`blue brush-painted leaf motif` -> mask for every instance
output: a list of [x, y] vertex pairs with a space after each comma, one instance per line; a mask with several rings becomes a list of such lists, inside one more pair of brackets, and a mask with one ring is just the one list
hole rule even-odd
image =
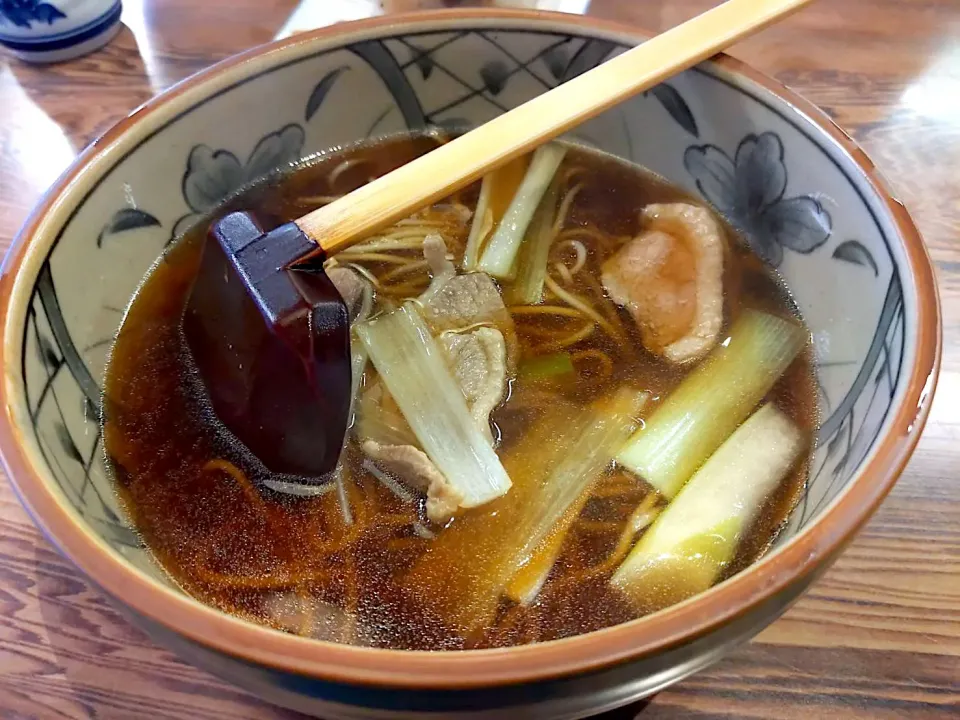
[[863, 244], [856, 240], [847, 240], [838, 245], [831, 256], [835, 259], [869, 268], [873, 271], [875, 277], [879, 277], [879, 268], [872, 254]]
[[578, 50], [567, 65], [559, 78], [559, 82], [565, 82], [601, 64], [617, 47], [613, 42], [598, 40], [587, 40]]
[[345, 71], [349, 70], [349, 66], [340, 66], [327, 73], [314, 88], [308, 100], [305, 111], [305, 122], [309, 122], [322, 105], [326, 97], [338, 79]]
[[0, 0], [0, 25], [8, 22], [15, 26], [30, 29], [33, 22], [44, 23], [51, 26], [55, 21], [68, 17], [61, 10], [54, 5], [36, 0]]
[[85, 464], [83, 458], [65, 425], [59, 421], [54, 422], [54, 429], [56, 436], [67, 456], [81, 465]]
[[61, 360], [50, 341], [45, 335], [38, 334], [38, 351], [40, 358], [47, 370], [51, 373], [57, 369], [61, 365]]
[[687, 149], [684, 158], [685, 167], [695, 179], [698, 189], [730, 222], [742, 232], [756, 253], [776, 268], [782, 263], [784, 247], [806, 255], [824, 244], [831, 235], [832, 217], [818, 200], [809, 195], [784, 198], [788, 180], [782, 141], [776, 133], [767, 132], [760, 135], [750, 134], [742, 140], [733, 158], [714, 145], [693, 146]]
[[188, 205], [196, 212], [202, 213], [213, 209], [220, 201], [242, 185], [244, 176], [243, 168], [238, 158], [231, 152], [224, 150], [215, 150], [204, 145], [194, 147], [188, 158], [188, 167], [183, 186], [183, 195]]
[[549, 71], [555, 80], [560, 80], [563, 76], [565, 71], [569, 63], [569, 58], [565, 49], [559, 46], [553, 46], [543, 53], [542, 58]]
[[245, 184], [253, 181], [270, 173], [300, 160], [305, 137], [303, 129], [298, 125], [289, 125], [275, 133], [269, 134], [262, 138], [252, 152], [243, 170], [243, 180]]
[[228, 197], [250, 183], [278, 169], [283, 169], [300, 159], [305, 138], [304, 130], [299, 125], [291, 124], [274, 133], [263, 136], [244, 165], [232, 152], [223, 149], [215, 150], [205, 145], [197, 145], [190, 151], [182, 187], [183, 197], [192, 212], [180, 218], [174, 227], [171, 239], [178, 237], [196, 223]]
[[695, 119], [689, 106], [678, 91], [668, 83], [662, 83], [648, 91], [654, 98], [658, 100], [667, 112], [681, 128], [695, 137], [699, 137], [699, 130]]
[[507, 80], [510, 74], [510, 70], [504, 61], [496, 59], [488, 62], [481, 67], [479, 73], [483, 81], [485, 89], [495, 96], [500, 94], [504, 88]]
[[145, 227], [156, 227], [161, 225], [159, 220], [151, 214], [135, 208], [125, 208], [116, 212], [100, 232], [97, 239], [97, 247], [101, 248], [105, 238], [111, 235]]
[[432, 74], [436, 64], [431, 55], [427, 52], [422, 50], [411, 43], [411, 46], [417, 54], [416, 58], [414, 62], [418, 69], [420, 70], [423, 80], [429, 79]]

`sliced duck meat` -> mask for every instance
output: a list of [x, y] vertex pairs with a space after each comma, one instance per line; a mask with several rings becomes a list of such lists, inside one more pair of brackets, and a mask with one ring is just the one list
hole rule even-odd
[[504, 398], [507, 382], [506, 344], [502, 334], [495, 328], [481, 327], [469, 332], [442, 334], [439, 339], [447, 355], [448, 362], [466, 398], [469, 409], [478, 426], [492, 443], [489, 415]]
[[603, 264], [601, 281], [614, 301], [628, 310], [638, 325], [644, 346], [674, 363], [685, 363], [705, 356], [718, 341], [723, 321], [723, 299], [722, 286], [724, 239], [718, 222], [707, 208], [685, 203], [651, 204], [642, 211], [648, 227]]
[[368, 440], [362, 443], [362, 451], [381, 467], [410, 487], [426, 494], [426, 515], [432, 522], [443, 524], [452, 518], [463, 499], [424, 452], [410, 445], [385, 445], [372, 440]]
[[512, 369], [515, 363], [517, 342], [512, 318], [505, 305], [499, 287], [489, 275], [479, 272], [457, 275], [453, 264], [447, 257], [445, 244], [439, 234], [426, 237], [424, 244], [424, 256], [430, 266], [433, 278], [429, 287], [418, 299], [421, 314], [433, 334], [437, 335], [449, 331], [462, 331], [481, 325], [490, 326], [499, 330], [506, 344], [507, 368]]

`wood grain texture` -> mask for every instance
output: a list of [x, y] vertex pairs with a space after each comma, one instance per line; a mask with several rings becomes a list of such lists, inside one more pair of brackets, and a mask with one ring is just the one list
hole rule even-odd
[[[609, 714], [610, 720], [676, 718], [944, 718], [960, 716], [960, 201], [960, 5], [954, 0], [822, 0], [782, 24], [734, 47], [733, 54], [784, 82], [827, 110], [868, 151], [912, 213], [937, 264], [944, 314], [944, 364], [940, 387], [925, 434], [906, 472], [881, 509], [831, 570], [789, 613], [749, 644], [710, 669], [630, 709]], [[291, 720], [299, 715], [273, 708], [176, 659], [132, 628], [38, 533], [5, 482], [0, 482], [0, 718], [7, 720], [86, 719]], [[275, 36], [295, 7], [295, 0], [125, 0], [125, 31], [103, 51], [68, 64], [41, 69], [0, 58], [0, 247], [4, 248], [40, 195], [85, 144], [156, 92], [215, 61]], [[667, 28], [715, 4], [710, 0], [592, 0], [590, 13], [655, 29]], [[322, 23], [337, 20], [378, 4], [367, 0], [320, 1]], [[384, 9], [480, 4], [437, 0], [384, 0]], [[587, 1], [568, 1], [566, 7], [583, 7]]]

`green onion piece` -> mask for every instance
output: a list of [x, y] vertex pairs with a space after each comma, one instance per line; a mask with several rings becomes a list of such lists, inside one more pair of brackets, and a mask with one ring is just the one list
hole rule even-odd
[[462, 262], [464, 270], [471, 272], [479, 270], [480, 256], [486, 241], [500, 223], [508, 209], [522, 182], [529, 167], [531, 155], [524, 155], [489, 173], [483, 177], [479, 196]]
[[554, 227], [559, 203], [559, 191], [556, 182], [552, 182], [538, 207], [525, 234], [519, 250], [516, 278], [505, 293], [509, 304], [537, 304], [542, 302], [544, 285], [546, 277], [549, 252], [555, 237]]
[[535, 357], [522, 361], [518, 369], [518, 375], [525, 379], [544, 379], [569, 374], [575, 372], [575, 368], [569, 353], [561, 352], [553, 354]]
[[796, 463], [808, 441], [794, 423], [772, 404], [766, 404], [736, 430], [707, 461], [660, 515], [613, 576], [611, 582], [646, 610], [654, 610], [683, 600], [712, 586], [730, 562], [744, 533], [756, 519], [766, 500]]
[[649, 398], [649, 394], [622, 387], [610, 400], [599, 407], [588, 409], [582, 420], [581, 430], [561, 461], [549, 475], [534, 513], [521, 527], [521, 534], [526, 540], [520, 554], [521, 564], [527, 562], [539, 545], [545, 541], [556, 525], [589, 486], [612, 461], [616, 452], [639, 422], [639, 414]]
[[[507, 596], [519, 604], [528, 605], [533, 603], [549, 576], [560, 554], [565, 536], [589, 498], [593, 490], [591, 487], [582, 497], [546, 542], [541, 545], [534, 556], [512, 579], [506, 590]], [[589, 576], [596, 577], [607, 574], [616, 568], [629, 551], [636, 537], [653, 523], [662, 509], [660, 496], [655, 492], [649, 492], [635, 509], [622, 528], [619, 540], [608, 558], [588, 570]]]
[[793, 322], [757, 311], [746, 310], [732, 327], [729, 338], [677, 387], [619, 453], [616, 461], [652, 485], [667, 499], [672, 499], [700, 466], [733, 432], [765, 396], [803, 348], [807, 338], [805, 330]]
[[593, 483], [611, 463], [615, 453], [639, 422], [639, 414], [649, 398], [648, 393], [640, 393], [624, 387], [601, 407], [588, 410], [582, 417], [578, 436], [546, 481], [534, 515], [520, 526], [520, 534], [527, 539], [514, 559], [515, 569], [507, 589], [508, 596], [525, 605], [533, 601], [547, 578], [560, 553], [566, 535], [588, 498]]
[[544, 578], [550, 572], [541, 565], [546, 555], [551, 568], [557, 554], [540, 552], [549, 546], [559, 550], [565, 534], [595, 480], [610, 466], [616, 451], [639, 422], [638, 418], [649, 395], [625, 388], [579, 412], [559, 400], [555, 415], [534, 426], [504, 460], [517, 483], [509, 498], [456, 519], [431, 545], [404, 580], [405, 587], [440, 616], [448, 626], [466, 635], [492, 621], [501, 597], [514, 577], [531, 563], [537, 563]]
[[527, 562], [520, 567], [511, 579], [505, 590], [505, 594], [512, 600], [522, 605], [529, 605], [533, 603], [547, 580], [561, 552], [569, 530], [583, 509], [590, 495], [591, 488], [589, 485], [585, 490], [556, 524], [545, 540], [534, 550]]
[[479, 269], [499, 279], [508, 279], [514, 277], [518, 252], [524, 236], [537, 208], [552, 182], [553, 178], [567, 150], [561, 145], [549, 144], [540, 147], [534, 153], [528, 170], [510, 205], [481, 256]]
[[423, 450], [462, 497], [461, 507], [468, 508], [479, 506], [505, 494], [511, 488], [511, 481], [497, 455], [469, 412], [464, 395], [448, 368], [441, 350], [414, 306], [408, 303], [398, 310], [358, 325], [356, 330], [383, 382], [419, 441]]

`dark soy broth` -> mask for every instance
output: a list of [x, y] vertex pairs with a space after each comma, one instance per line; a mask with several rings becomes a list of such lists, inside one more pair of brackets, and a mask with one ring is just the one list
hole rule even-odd
[[[503, 599], [495, 617], [486, 626], [466, 634], [449, 625], [431, 602], [430, 589], [404, 581], [405, 574], [431, 546], [420, 508], [399, 498], [363, 468], [363, 455], [355, 439], [349, 439], [342, 459], [342, 483], [315, 497], [294, 497], [267, 489], [268, 473], [220, 428], [197, 392], [181, 334], [181, 319], [209, 224], [207, 220], [172, 245], [147, 276], [128, 311], [114, 347], [105, 382], [104, 442], [122, 503], [157, 563], [189, 594], [224, 611], [286, 631], [341, 642], [404, 649], [455, 649], [504, 646], [556, 639], [631, 620], [644, 612], [626, 604], [607, 584], [610, 573], [592, 577], [582, 571], [601, 563], [616, 545], [622, 524], [651, 488], [612, 470], [596, 486], [616, 485], [620, 494], [599, 494], [588, 501], [570, 531], [554, 569], [534, 604], [524, 607]], [[580, 231], [587, 264], [573, 289], [629, 337], [626, 346], [597, 331], [576, 340], [577, 322], [563, 316], [515, 314], [520, 361], [552, 352], [565, 341], [577, 373], [547, 381], [514, 374], [508, 399], [491, 416], [497, 447], [512, 475], [524, 473], [524, 437], [545, 418], [554, 420], [628, 381], [654, 396], [645, 416], [691, 370], [688, 366], [673, 366], [643, 349], [632, 318], [605, 297], [599, 283], [599, 265], [640, 230], [638, 212], [652, 202], [700, 202], [649, 173], [595, 153], [572, 148], [562, 166], [564, 182], [580, 184], [562, 228]], [[266, 230], [298, 217], [432, 148], [435, 139], [402, 138], [326, 156], [240, 193], [216, 212], [250, 209]], [[726, 226], [725, 328], [746, 306], [797, 320], [796, 310], [778, 279]], [[351, 263], [378, 281], [377, 303], [395, 304], [424, 292], [430, 278], [418, 248], [358, 254]], [[742, 569], [769, 548], [803, 490], [808, 468], [804, 460], [768, 501], [725, 574]], [[767, 396], [811, 438], [816, 428], [816, 388], [811, 354], [808, 347]], [[463, 255], [479, 184], [424, 213], [428, 226], [442, 233], [455, 262]], [[550, 263], [568, 261], [573, 246], [555, 243]], [[495, 513], [508, 495], [471, 513]], [[482, 546], [463, 550], [482, 554]]]

